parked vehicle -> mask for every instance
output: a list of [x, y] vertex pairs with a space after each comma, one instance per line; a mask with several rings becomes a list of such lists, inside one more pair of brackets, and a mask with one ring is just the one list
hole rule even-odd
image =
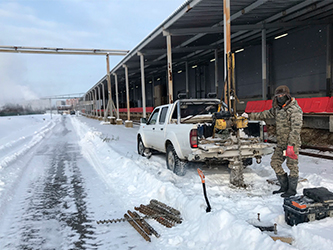
[[263, 155], [269, 154], [273, 151], [271, 145], [264, 143], [265, 129], [265, 123], [262, 121], [250, 121], [249, 126], [239, 131], [241, 136], [237, 136], [238, 132], [232, 121], [230, 112], [227, 110], [227, 106], [224, 102], [217, 111], [221, 100], [215, 99], [181, 99], [172, 104], [162, 105], [155, 108], [148, 120], [143, 117], [140, 122], [140, 128], [137, 135], [137, 146], [138, 154], [149, 156], [153, 150], [166, 153], [166, 160], [167, 168], [179, 175], [185, 175], [185, 166], [190, 162], [205, 162], [230, 163], [234, 163], [237, 159], [241, 159], [243, 165], [247, 165], [252, 164], [252, 159], [255, 158], [260, 161]]

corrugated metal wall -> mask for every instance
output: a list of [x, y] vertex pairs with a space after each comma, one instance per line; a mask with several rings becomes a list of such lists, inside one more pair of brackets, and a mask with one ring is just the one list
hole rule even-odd
[[262, 77], [261, 54], [261, 45], [257, 45], [259, 46], [254, 46], [247, 48], [243, 51], [238, 53], [235, 55], [236, 81], [237, 94], [239, 98], [261, 97], [262, 93]]
[[[302, 96], [302, 94], [317, 96], [325, 95], [326, 91], [326, 26], [314, 26], [276, 40], [267, 41], [268, 74], [267, 85], [271, 87], [271, 95], [277, 86], [285, 84], [289, 86], [292, 94], [296, 96]], [[237, 92], [238, 97], [244, 99], [254, 98], [258, 99], [262, 99], [262, 73], [261, 50], [261, 44], [245, 48], [245, 50], [235, 55]], [[199, 97], [204, 97], [203, 89], [206, 93], [215, 92], [214, 63], [209, 63], [204, 66], [199, 66], [195, 69], [189, 68], [190, 97], [194, 98]], [[174, 75], [174, 94], [177, 95], [178, 91], [185, 89], [185, 73]], [[219, 98], [222, 92], [223, 80], [224, 79], [223, 58], [219, 58]], [[202, 81], [205, 81], [205, 85]]]
[[321, 93], [319, 92], [325, 93], [326, 83], [326, 28], [324, 27], [317, 26], [304, 30], [275, 41], [272, 47], [272, 61], [271, 70], [275, 73], [271, 74], [271, 82], [277, 84], [273, 87], [284, 84], [289, 86], [292, 93], [295, 94], [304, 94]]
[[[267, 56], [268, 60], [267, 81], [267, 94], [272, 94], [277, 86], [285, 84], [290, 88], [291, 94], [297, 97], [325, 96], [326, 92], [326, 52], [327, 30], [325, 25], [321, 26], [306, 27], [302, 30], [276, 40], [271, 40], [267, 41]], [[249, 47], [246, 47], [245, 50], [235, 55], [236, 65], [236, 74], [237, 94], [240, 99], [262, 99], [262, 73], [261, 44]], [[208, 93], [215, 92], [215, 86], [214, 63], [208, 62], [204, 65], [198, 65], [197, 69], [189, 65], [189, 92], [190, 98], [201, 98], [206, 97]], [[186, 92], [185, 77], [185, 70], [179, 74], [175, 69], [173, 73], [174, 95], [174, 99], [177, 99], [177, 94]], [[223, 91], [224, 82], [224, 71], [223, 58], [219, 58], [218, 64], [219, 86], [218, 98], [220, 98]], [[140, 99], [141, 94], [135, 96]], [[167, 82], [163, 82], [166, 86], [167, 90]], [[160, 83], [155, 82], [155, 85]], [[147, 99], [153, 100], [148, 97]]]

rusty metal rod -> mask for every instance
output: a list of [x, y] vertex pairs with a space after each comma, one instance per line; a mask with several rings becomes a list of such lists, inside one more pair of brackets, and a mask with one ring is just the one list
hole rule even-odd
[[179, 211], [176, 209], [167, 205], [164, 203], [154, 199], [153, 198], [150, 202], [150, 204], [160, 206], [165, 209], [176, 215], [180, 215], [181, 214], [180, 211]]
[[182, 223], [182, 219], [180, 217], [173, 214], [169, 212], [162, 208], [155, 205], [150, 204], [146, 206], [150, 208], [153, 210], [158, 214], [163, 214], [163, 216], [167, 218], [169, 220], [175, 222], [179, 224]]
[[[152, 209], [147, 207], [147, 206], [141, 204], [140, 207], [135, 207], [135, 211], [136, 210], [142, 213], [150, 216], [156, 214], [156, 211], [152, 210]], [[168, 221], [164, 216], [164, 215], [154, 219], [156, 220], [156, 221], [165, 226], [169, 228], [170, 228], [175, 225], [174, 224]]]
[[[154, 234], [158, 239], [160, 236], [152, 226], [142, 218], [141, 221], [141, 222], [145, 228], [146, 227], [149, 230], [150, 234], [148, 235]], [[135, 211], [131, 213], [135, 216], [134, 217], [138, 218], [136, 217], [141, 217], [137, 214], [139, 213], [136, 213]]]
[[128, 220], [130, 219], [129, 215], [125, 214], [124, 213], [124, 218], [127, 219], [127, 220], [140, 235], [147, 241], [151, 242], [151, 239], [150, 238], [140, 226], [138, 226], [134, 220]]
[[141, 217], [137, 215], [138, 216], [133, 215], [135, 214], [129, 210], [127, 211], [128, 215], [130, 215], [132, 217], [137, 224], [139, 226], [144, 230], [147, 235], [152, 235], [152, 234], [148, 228], [143, 225]]

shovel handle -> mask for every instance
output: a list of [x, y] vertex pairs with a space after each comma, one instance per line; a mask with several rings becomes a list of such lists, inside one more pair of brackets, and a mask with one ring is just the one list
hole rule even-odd
[[206, 192], [205, 180], [205, 176], [200, 168], [197, 169], [197, 170], [202, 182], [203, 187], [203, 191], [205, 199], [207, 204], [207, 208], [206, 211], [207, 213], [211, 211], [211, 206], [210, 206]]
[[202, 183], [205, 183], [205, 176], [200, 168], [198, 168], [197, 171], [201, 179]]

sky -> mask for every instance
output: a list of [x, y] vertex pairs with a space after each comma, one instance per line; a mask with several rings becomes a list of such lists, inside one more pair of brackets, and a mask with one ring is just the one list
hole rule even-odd
[[[53, 47], [68, 48], [103, 49], [131, 50], [186, 1], [183, 0], [54, 0], [0, 0], [0, 46], [9, 46]], [[26, 100], [59, 95], [82, 93], [86, 92], [106, 74], [106, 60], [104, 56], [74, 55], [40, 55], [30, 54], [0, 53], [0, 105]], [[111, 70], [124, 56], [110, 56], [110, 66]]]

